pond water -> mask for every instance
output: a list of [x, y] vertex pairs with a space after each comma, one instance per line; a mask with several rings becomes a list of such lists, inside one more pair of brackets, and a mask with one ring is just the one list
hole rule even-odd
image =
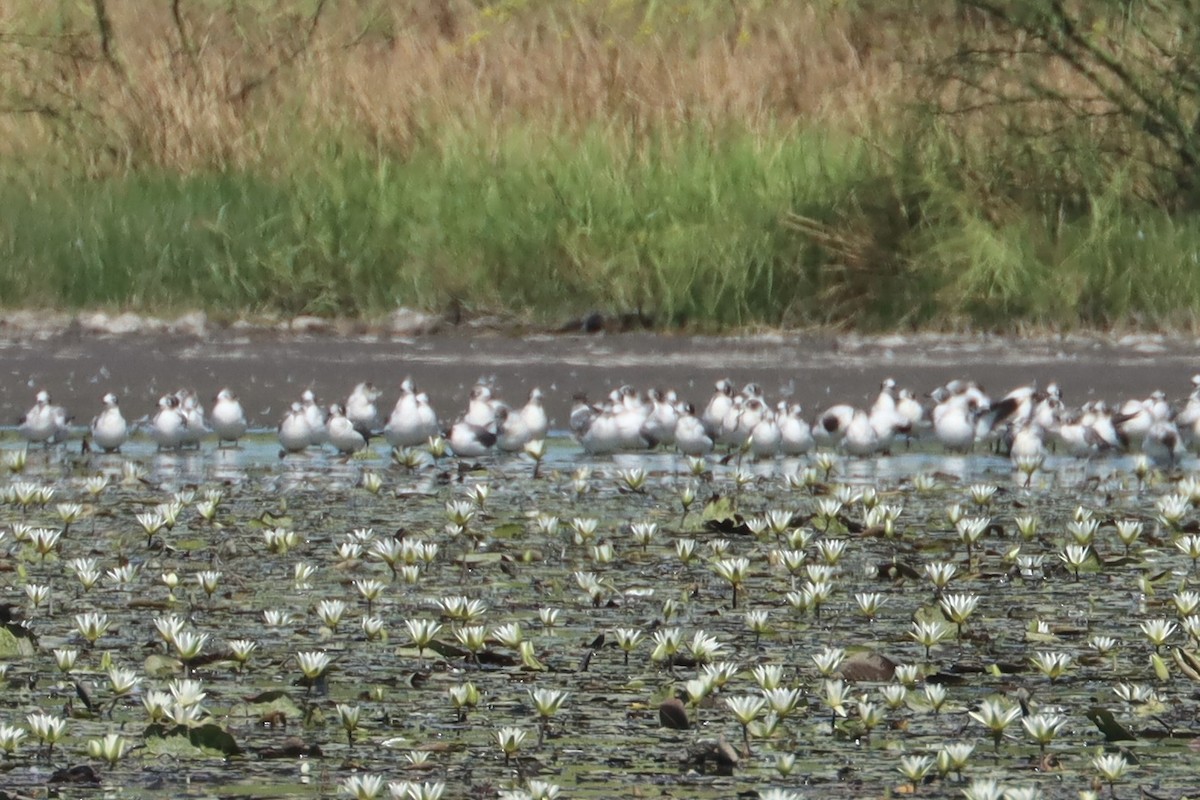
[[[1093, 762], [1100, 755], [1122, 756], [1129, 768], [1112, 786], [1117, 797], [1179, 797], [1196, 791], [1191, 761], [1200, 707], [1189, 617], [1198, 553], [1189, 554], [1200, 486], [1185, 473], [1134, 476], [1131, 458], [1079, 462], [1052, 456], [1028, 483], [999, 456], [946, 457], [920, 448], [887, 458], [695, 464], [666, 454], [587, 458], [566, 438], [556, 437], [536, 476], [527, 456], [460, 464], [449, 458], [404, 469], [381, 450], [345, 461], [322, 454], [279, 460], [273, 436], [259, 432], [238, 449], [162, 455], [140, 440], [115, 457], [30, 450], [21, 466], [12, 434], [0, 443], [10, 474], [2, 480], [0, 597], [8, 622], [0, 646], [6, 689], [0, 699], [0, 749], [6, 724], [26, 732], [0, 764], [0, 785], [11, 796], [333, 797], [355, 776], [379, 775], [387, 782], [445, 782], [444, 798], [490, 798], [554, 783], [563, 797], [752, 797], [783, 788], [811, 796], [958, 796], [978, 778], [1061, 798], [1109, 790]], [[1055, 729], [1044, 752], [1018, 717], [997, 742], [977, 718], [997, 696]], [[762, 696], [761, 683], [800, 690], [776, 719], [761, 710], [745, 730], [726, 700]], [[957, 741], [976, 746], [961, 768], [910, 779], [901, 772]], [[39, 744], [27, 716], [40, 711], [66, 721], [61, 741]], [[902, 698], [889, 668], [858, 666], [870, 653], [917, 670]], [[696, 755], [723, 739], [740, 757], [730, 776]], [[678, 731], [660, 726], [660, 704], [678, 696], [691, 726]], [[960, 631], [941, 601], [956, 594], [977, 598]], [[566, 691], [563, 705], [541, 723], [533, 690]], [[185, 675], [201, 682], [156, 710], [147, 709]], [[307, 681], [299, 653], [325, 653], [332, 663]], [[78, 616], [103, 614], [108, 627], [90, 644]], [[527, 734], [507, 759], [496, 735], [509, 726]], [[940, 592], [926, 571], [941, 562], [957, 571]], [[110, 766], [99, 743], [109, 733], [127, 747]], [[1128, 547], [1118, 539], [1117, 522], [1140, 521], [1140, 535]], [[421, 620], [439, 626], [421, 649], [413, 641]], [[478, 691], [470, 707], [456, 708], [450, 692]], [[986, 519], [969, 549], [962, 539], [974, 517]], [[350, 737], [337, 706], [358, 709]], [[916, 626], [944, 635], [926, 650]], [[845, 678], [845, 698], [829, 707], [839, 673]], [[466, 645], [477, 625], [484, 638], [473, 657]], [[880, 607], [866, 615], [859, 595], [875, 595]], [[1159, 645], [1148, 639], [1158, 619], [1167, 621]], [[68, 672], [54, 651], [78, 651]], [[255, 644], [243, 663], [234, 656], [242, 640]], [[185, 655], [189, 631], [203, 640]]]

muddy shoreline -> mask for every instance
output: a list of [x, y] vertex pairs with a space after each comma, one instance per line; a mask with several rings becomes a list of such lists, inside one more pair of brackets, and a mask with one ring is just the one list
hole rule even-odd
[[149, 413], [161, 392], [189, 386], [209, 399], [222, 385], [235, 388], [256, 426], [273, 427], [290, 401], [310, 386], [326, 401], [344, 397], [355, 383], [369, 379], [384, 389], [384, 405], [389, 407], [403, 378], [410, 375], [428, 392], [444, 419], [457, 415], [473, 382], [491, 379], [502, 397], [518, 403], [533, 385], [547, 391], [550, 414], [561, 426], [576, 391], [597, 398], [618, 384], [671, 387], [696, 403], [705, 403], [714, 381], [723, 377], [761, 383], [771, 398], [784, 397], [801, 402], [811, 414], [835, 402], [866, 400], [885, 376], [923, 392], [951, 378], [967, 376], [982, 382], [994, 395], [1031, 380], [1060, 382], [1070, 405], [1095, 397], [1114, 399], [1143, 395], [1159, 387], [1173, 398], [1187, 395], [1190, 375], [1200, 371], [1200, 340], [1183, 336], [1069, 336], [1028, 339], [993, 336], [915, 334], [874, 337], [818, 333], [729, 336], [676, 335], [657, 333], [523, 334], [453, 330], [424, 335], [220, 329], [142, 331], [109, 335], [71, 324], [57, 329], [26, 330], [0, 326], [0, 358], [6, 378], [0, 382], [0, 420], [12, 425], [28, 407], [37, 388], [45, 387], [83, 423], [90, 419], [106, 390], [119, 392], [128, 417]]

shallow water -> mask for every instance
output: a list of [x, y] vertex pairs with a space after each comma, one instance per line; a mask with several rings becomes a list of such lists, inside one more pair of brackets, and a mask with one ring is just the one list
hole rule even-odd
[[[1096, 752], [1121, 748], [1139, 764], [1116, 786], [1119, 798], [1144, 787], [1157, 797], [1193, 792], [1189, 762], [1198, 706], [1196, 688], [1171, 657], [1171, 647], [1196, 646], [1177, 628], [1162, 651], [1168, 678], [1157, 679], [1140, 622], [1160, 617], [1178, 621], [1171, 594], [1192, 584], [1193, 565], [1156, 521], [1155, 500], [1179, 484], [1163, 475], [1140, 487], [1126, 459], [1081, 463], [1052, 457], [1026, 490], [1004, 459], [982, 455], [950, 458], [922, 450], [874, 460], [837, 460], [831, 480], [795, 490], [783, 481], [815, 461], [746, 463], [740, 488], [736, 461], [693, 478], [686, 460], [666, 455], [582, 456], [572, 442], [555, 439], [535, 481], [527, 457], [487, 461], [463, 472], [451, 459], [406, 471], [379, 452], [345, 461], [322, 454], [279, 460], [272, 436], [260, 433], [239, 449], [161, 455], [139, 440], [117, 457], [30, 450], [23, 472], [3, 481], [55, 487], [48, 505], [3, 506], [4, 595], [36, 637], [32, 654], [8, 656], [0, 723], [21, 726], [34, 708], [73, 717], [50, 756], [28, 736], [0, 767], [6, 790], [37, 794], [57, 769], [87, 763], [97, 770], [100, 786], [67, 788], [68, 796], [119, 791], [124, 796], [330, 796], [357, 770], [400, 780], [445, 780], [447, 798], [493, 797], [533, 776], [562, 786], [564, 797], [671, 796], [712, 799], [791, 786], [810, 796], [877, 796], [902, 789], [901, 755], [930, 754], [949, 741], [976, 742], [966, 778], [994, 776], [1011, 786], [1037, 785], [1046, 797], [1074, 797], [1092, 785]], [[941, 713], [930, 713], [922, 681], [867, 739], [853, 704], [832, 730], [813, 656], [827, 646], [867, 650], [913, 665], [948, 691]], [[191, 673], [203, 681], [208, 723], [233, 735], [239, 755], [194, 751], [147, 734], [142, 698], [183, 668], [152, 622], [170, 612], [209, 637]], [[702, 773], [684, 757], [699, 742], [723, 737], [740, 750], [744, 736], [723, 698], [757, 694], [752, 665], [782, 665], [785, 685], [804, 690], [798, 708], [769, 736], [755, 737], [732, 778]], [[714, 660], [736, 662], [740, 669], [721, 691], [688, 710], [697, 727], [683, 732], [659, 728], [657, 704], [700, 674], [698, 666], [652, 662], [652, 634], [677, 626], [686, 644], [701, 629], [722, 644]], [[787, 596], [808, 579], [778, 564], [782, 536], [754, 537], [730, 517], [788, 508], [813, 538], [803, 547], [808, 563], [821, 561], [821, 539], [845, 540], [831, 595], [818, 614], [793, 608]], [[526, 668], [513, 648], [492, 640], [478, 667], [463, 655], [435, 599], [460, 594], [485, 602], [484, 627], [519, 622], [543, 669]], [[997, 692], [1067, 718], [1044, 763], [1017, 721], [995, 754], [988, 733], [966, 713]], [[953, 635], [926, 652], [908, 633], [913, 620], [941, 618], [923, 567], [949, 560], [961, 569], [949, 589], [982, 598], [958, 642]], [[379, 538], [419, 539], [439, 545], [436, 558], [408, 585], [376, 557], [338, 558], [337, 546], [363, 527]], [[876, 491], [881, 502], [903, 504], [893, 537], [860, 530], [865, 511], [857, 500], [823, 534], [815, 503], [842, 484]], [[1066, 525], [1078, 505], [1095, 511], [1097, 550], [1076, 579], [1057, 556], [1069, 541]], [[83, 515], [45, 557], [17, 537], [19, 523], [62, 528], [55, 503], [83, 502]], [[998, 522], [968, 556], [944, 510], [953, 501]], [[95, 558], [102, 572], [128, 562], [139, 569], [127, 588], [105, 579], [86, 592], [67, 564], [79, 557]], [[136, 516], [184, 491], [194, 492], [173, 529], [147, 536]], [[367, 608], [352, 580], [371, 577], [386, 585], [372, 612], [384, 621], [387, 639], [368, 642], [358, 623]], [[709, 565], [720, 542], [751, 565], [734, 610], [728, 584]], [[463, 535], [447, 532], [447, 501], [462, 500], [479, 484], [490, 488]], [[570, 692], [537, 746], [537, 717], [528, 691], [536, 686]], [[132, 748], [111, 770], [87, 755], [87, 740], [118, 731]], [[333, 667], [317, 686], [304, 688], [295, 653], [312, 649], [333, 655]], [[1109, 744], [1087, 715], [1094, 706], [1109, 710], [1138, 740]], [[1070, 654], [1068, 674], [1052, 683], [1029, 664], [1039, 650]], [[106, 612], [112, 627], [89, 649], [75, 626], [76, 613]], [[129, 697], [113, 698], [103, 666], [106, 658], [142, 678]], [[431, 648], [419, 653], [405, 632], [408, 619], [439, 620], [443, 626]], [[1110, 521], [1127, 517], [1145, 520], [1145, 533], [1126, 559]], [[511, 724], [529, 731], [518, 758], [505, 765], [494, 732]], [[483, 695], [461, 722], [446, 696], [450, 687], [470, 680]], [[1119, 681], [1152, 686], [1162, 702], [1126, 704], [1112, 690]], [[359, 705], [362, 717], [352, 747], [337, 719], [336, 703]], [[874, 623], [863, 618], [853, 597], [859, 592], [881, 592], [887, 600]], [[958, 796], [961, 785], [953, 776], [923, 781], [918, 796]], [[336, 631], [318, 619], [317, 603], [332, 598], [348, 603]], [[241, 672], [229, 657], [227, 642], [242, 637], [259, 645]], [[295, 530], [299, 541], [288, 552], [270, 552], [264, 530]], [[645, 632], [626, 664], [614, 640], [616, 627]], [[194, 505], [212, 488], [223, 493], [214, 523], [204, 522]], [[989, 506], [973, 506], [966, 486], [981, 481], [1000, 487]], [[631, 539], [630, 522], [655, 521], [660, 530], [644, 549]], [[598, 520], [589, 542], [574, 542], [568, 522], [577, 516]], [[1040, 518], [1040, 534], [1022, 542], [1012, 520], [1023, 513]], [[767, 610], [770, 629], [755, 641], [742, 612]], [[53, 649], [79, 649], [71, 677], [58, 672]], [[1098, 656], [1088, 643], [1094, 633], [1118, 638], [1115, 655]], [[207, 568], [221, 573], [211, 598], [200, 589], [194, 574]], [[35, 609], [24, 592], [27, 584], [48, 584], [51, 598]], [[1019, 545], [1023, 554], [1046, 557], [1040, 568], [1021, 570], [1010, 552]], [[697, 557], [685, 566], [675, 552], [679, 539], [696, 539]], [[580, 589], [576, 572], [595, 573], [599, 605]], [[100, 471], [112, 482], [94, 499], [82, 482]], [[775, 772], [776, 756], [791, 753], [797, 765], [786, 778]], [[534, 512], [558, 516], [556, 533], [537, 529]], [[304, 588], [293, 580], [297, 562], [317, 568]], [[262, 612], [286, 610], [294, 619], [269, 628]], [[698, 497], [685, 519], [678, 497], [690, 485]], [[851, 686], [879, 703], [882, 681]], [[557, 626], [543, 629], [540, 608], [559, 609]], [[912, 478], [936, 473], [936, 487], [919, 492]], [[382, 477], [378, 495], [363, 488], [364, 473]], [[638, 492], [627, 486], [635, 467], [648, 475]], [[613, 560], [597, 560], [591, 545], [607, 542]], [[169, 593], [160, 576], [174, 571], [181, 587]], [[287, 751], [290, 737], [322, 755]], [[428, 765], [414, 768], [407, 754], [428, 752]], [[94, 711], [78, 699], [74, 679], [89, 693]], [[159, 753], [183, 753], [180, 764]]]

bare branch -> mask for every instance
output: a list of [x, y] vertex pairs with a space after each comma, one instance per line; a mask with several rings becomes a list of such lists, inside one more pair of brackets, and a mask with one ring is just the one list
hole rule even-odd
[[104, 58], [116, 72], [123, 75], [124, 71], [116, 57], [115, 49], [114, 36], [111, 19], [108, 13], [106, 0], [92, 0], [100, 41], [101, 52]]

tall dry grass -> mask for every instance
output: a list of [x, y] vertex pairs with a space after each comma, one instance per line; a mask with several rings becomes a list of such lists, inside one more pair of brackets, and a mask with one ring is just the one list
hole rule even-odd
[[[1055, 94], [1088, 97], [1087, 83], [1061, 59], [1041, 62], [1042, 102], [994, 102], [1023, 84], [1018, 53], [973, 71], [952, 57], [963, 33], [987, 48], [1013, 46], [989, 20], [964, 10], [964, 0], [675, 0], [92, 0], [7, 0], [0, 12], [0, 197], [11, 212], [0, 219], [0, 295], [7, 304], [203, 307], [213, 310], [370, 315], [400, 304], [519, 312], [548, 321], [592, 308], [644, 311], [667, 323], [703, 326], [790, 325], [906, 326], [1195, 325], [1200, 307], [1200, 222], [1143, 202], [1155, 186], [1152, 173], [1134, 159], [1116, 160], [1136, 131], [1093, 99], [1092, 117], [1051, 101]], [[964, 80], [942, 80], [933, 64]]]
[[339, 136], [400, 154], [449, 130], [495, 128], [519, 121], [558, 132], [581, 132], [598, 126], [630, 140], [669, 144], [671, 131], [736, 127], [756, 131], [804, 126], [858, 133], [893, 119], [911, 86], [912, 38], [906, 36], [900, 2], [871, 21], [837, 3], [707, 2], [656, 3], [607, 0], [472, 3], [462, 0], [321, 3], [311, 0], [243, 3], [179, 0], [177, 18], [170, 3], [108, 0], [112, 59], [106, 61], [91, 4], [13, 0], [0, 6], [0, 69], [12, 79], [3, 101], [11, 112], [0, 117], [0, 136], [9, 152], [42, 152], [49, 144], [78, 148], [62, 155], [63, 162], [84, 161], [93, 173], [132, 166], [188, 170], [279, 162], [300, 130]]

